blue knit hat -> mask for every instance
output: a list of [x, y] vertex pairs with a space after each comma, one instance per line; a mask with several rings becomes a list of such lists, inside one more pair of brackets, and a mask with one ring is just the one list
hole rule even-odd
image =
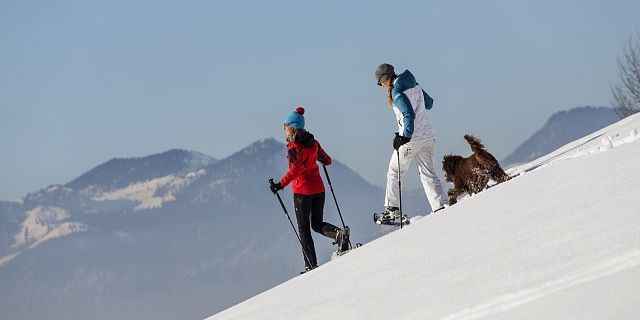
[[284, 122], [284, 125], [293, 127], [299, 129], [304, 129], [305, 123], [304, 115], [305, 109], [301, 106], [297, 106], [297, 108], [292, 112], [288, 115]]

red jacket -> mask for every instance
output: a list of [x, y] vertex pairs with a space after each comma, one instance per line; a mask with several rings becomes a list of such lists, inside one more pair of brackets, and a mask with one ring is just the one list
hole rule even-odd
[[316, 162], [317, 160], [326, 165], [331, 165], [331, 159], [314, 138], [314, 136], [306, 131], [299, 131], [295, 140], [287, 144], [289, 168], [280, 181], [281, 186], [284, 187], [291, 183], [295, 194], [310, 195], [325, 192], [324, 185], [319, 172], [319, 168]]

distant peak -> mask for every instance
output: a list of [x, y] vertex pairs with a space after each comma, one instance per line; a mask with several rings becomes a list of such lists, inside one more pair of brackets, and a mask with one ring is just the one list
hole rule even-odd
[[279, 148], [285, 145], [281, 142], [272, 137], [268, 137], [270, 138], [265, 138], [254, 142], [245, 148], [245, 149], [256, 150], [268, 149]]
[[252, 144], [272, 145], [280, 145], [284, 144], [273, 137], [269, 137], [257, 141]]
[[135, 182], [148, 180], [172, 174], [179, 175], [195, 171], [218, 161], [217, 160], [202, 153], [180, 149], [172, 149], [167, 151], [143, 157], [119, 158], [112, 159], [94, 168], [67, 184], [66, 186], [77, 190], [85, 188], [89, 186], [101, 186], [107, 189], [119, 188]]
[[612, 108], [600, 106], [599, 107], [591, 106], [582, 106], [576, 107], [571, 109], [558, 111], [551, 115], [548, 121], [549, 122], [555, 121], [563, 119], [569, 119], [574, 116], [582, 114], [586, 114], [591, 115], [599, 112], [604, 114], [608, 114], [614, 112]]
[[255, 141], [246, 147], [237, 152], [233, 154], [229, 157], [235, 159], [247, 157], [253, 157], [257, 155], [261, 155], [269, 153], [276, 153], [281, 151], [285, 146], [284, 144], [278, 141], [275, 138], [271, 137]]
[[613, 109], [608, 107], [583, 106], [555, 112], [547, 121], [543, 127], [538, 130], [519, 146], [509, 155], [502, 162], [504, 166], [508, 166], [512, 164], [528, 162], [551, 152], [567, 143], [607, 126], [619, 120]]

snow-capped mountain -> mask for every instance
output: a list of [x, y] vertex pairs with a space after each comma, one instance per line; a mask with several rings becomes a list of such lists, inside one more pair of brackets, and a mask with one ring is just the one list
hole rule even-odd
[[70, 182], [64, 186], [76, 190], [81, 190], [90, 187], [102, 188], [104, 190], [109, 190], [120, 189], [131, 185], [137, 182], [144, 182], [155, 179], [172, 175], [179, 176], [194, 172], [216, 162], [217, 160], [201, 153], [190, 151], [173, 149], [162, 153], [140, 158], [114, 159], [98, 166]]
[[203, 168], [216, 162], [216, 160], [200, 153], [181, 150], [171, 150], [163, 153], [142, 158], [114, 159], [100, 165], [65, 185], [53, 185], [34, 193], [29, 194], [18, 201], [2, 202], [0, 208], [0, 216], [7, 221], [2, 236], [0, 255], [6, 250], [13, 255], [23, 247], [32, 248], [48, 240], [66, 236], [76, 232], [86, 232], [89, 226], [82, 222], [83, 216], [162, 207], [163, 203], [175, 200], [174, 193], [188, 184], [204, 172]]
[[606, 107], [579, 107], [564, 111], [559, 111], [552, 115], [547, 121], [545, 125], [519, 146], [509, 155], [502, 160], [501, 164], [507, 167], [524, 163], [529, 162], [549, 153], [570, 142], [607, 126], [619, 120], [613, 109]]
[[[277, 201], [268, 188], [268, 178], [279, 179], [287, 169], [285, 144], [270, 138], [258, 141], [224, 159], [218, 160], [195, 152], [176, 150], [141, 158], [115, 159], [100, 165], [67, 184], [50, 186], [17, 200], [0, 202], [0, 318], [95, 319], [129, 318], [148, 319], [204, 318], [214, 310], [221, 310], [288, 279], [299, 271], [303, 265], [296, 238]], [[353, 242], [366, 242], [390, 231], [372, 224], [371, 212], [381, 209], [384, 191], [370, 184], [335, 158], [328, 170], [346, 223], [352, 226]], [[406, 191], [403, 204], [411, 215], [430, 211], [423, 193]], [[316, 238], [319, 262], [328, 262], [333, 248], [330, 239]], [[325, 209], [325, 220], [341, 225], [329, 192]], [[280, 193], [290, 212], [294, 216], [290, 188]]]
[[213, 316], [207, 320], [249, 319], [430, 319], [453, 320], [490, 319], [637, 319], [640, 299], [640, 222], [638, 199], [640, 194], [640, 113], [563, 146], [551, 153], [507, 172], [515, 178], [479, 193], [439, 212], [414, 221], [407, 227], [375, 240], [345, 255]]

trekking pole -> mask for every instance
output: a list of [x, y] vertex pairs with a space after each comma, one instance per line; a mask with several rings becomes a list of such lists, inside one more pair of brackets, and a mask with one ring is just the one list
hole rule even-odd
[[[346, 228], [340, 209], [335, 194], [326, 166], [323, 163], [323, 167], [325, 174], [328, 183], [336, 205], [343, 228], [344, 231]], [[349, 246], [351, 250], [353, 248], [350, 239], [349, 240]]]
[[399, 195], [399, 201], [400, 221], [400, 227], [402, 230], [403, 226], [403, 220], [402, 201], [401, 181], [400, 166], [400, 157], [399, 148], [395, 151], [397, 151], [398, 167], [398, 175]]
[[[306, 251], [299, 235], [295, 228], [291, 219], [283, 202], [278, 192], [276, 190], [275, 194], [277, 197], [282, 208], [292, 227], [296, 236], [298, 239], [302, 249], [304, 256], [308, 262], [310, 267], [311, 265], [312, 267], [312, 262], [309, 257]], [[269, 179], [270, 186], [275, 184], [273, 180], [274, 179]]]

